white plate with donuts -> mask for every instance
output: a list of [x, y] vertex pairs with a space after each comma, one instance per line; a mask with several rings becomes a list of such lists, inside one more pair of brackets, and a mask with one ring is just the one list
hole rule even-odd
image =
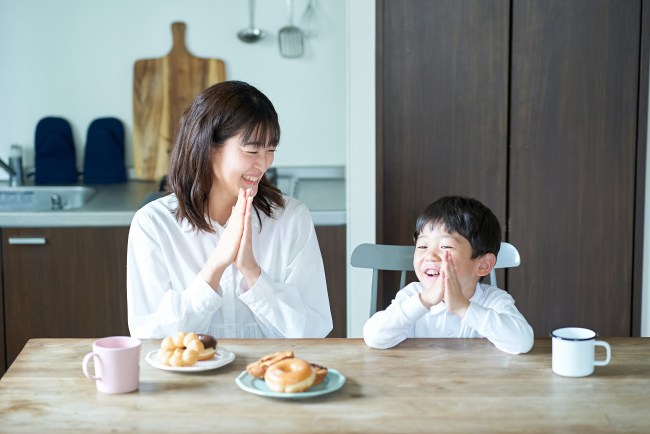
[[158, 359], [158, 350], [153, 350], [146, 354], [145, 359], [151, 366], [162, 370], [180, 372], [197, 372], [216, 369], [232, 362], [235, 358], [235, 354], [224, 347], [219, 346], [214, 357], [210, 359], [202, 361], [197, 361], [194, 365], [190, 366], [175, 367], [163, 364]]
[[344, 385], [346, 378], [338, 371], [330, 368], [325, 378], [321, 383], [311, 387], [307, 391], [294, 393], [278, 392], [271, 390], [263, 379], [252, 377], [245, 369], [236, 379], [236, 384], [243, 390], [250, 393], [266, 397], [289, 399], [301, 399], [314, 397], [331, 393], [339, 389]]

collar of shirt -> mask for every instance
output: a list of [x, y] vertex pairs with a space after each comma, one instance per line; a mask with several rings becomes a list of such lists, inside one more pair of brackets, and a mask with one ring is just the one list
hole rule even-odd
[[[225, 224], [222, 227], [218, 222], [211, 219], [207, 220], [214, 229], [217, 234], [223, 231], [219, 229], [223, 229], [227, 228], [228, 223], [230, 219], [227, 220]], [[181, 230], [185, 232], [192, 232], [195, 230], [192, 226], [187, 219], [183, 219], [180, 223]], [[253, 217], [251, 222], [251, 226], [258, 229], [261, 227], [260, 217], [257, 217], [258, 212], [254, 212]], [[178, 208], [178, 202], [174, 194], [169, 196], [174, 198], [173, 206], [169, 207], [174, 211]], [[172, 205], [171, 201], [169, 204]]]

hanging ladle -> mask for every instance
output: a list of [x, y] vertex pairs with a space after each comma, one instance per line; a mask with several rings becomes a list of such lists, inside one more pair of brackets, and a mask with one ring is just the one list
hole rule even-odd
[[264, 38], [266, 34], [263, 30], [259, 29], [254, 26], [254, 18], [255, 0], [249, 0], [249, 27], [238, 32], [238, 36], [240, 40], [246, 43], [254, 43]]

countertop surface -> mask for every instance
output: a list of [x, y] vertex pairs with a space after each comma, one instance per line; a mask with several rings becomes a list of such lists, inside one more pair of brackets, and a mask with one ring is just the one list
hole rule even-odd
[[[0, 227], [112, 227], [129, 226], [136, 211], [145, 201], [159, 196], [157, 182], [132, 180], [122, 184], [91, 186], [97, 192], [83, 207], [67, 210], [41, 211], [10, 211], [0, 212]], [[344, 225], [346, 220], [345, 205], [345, 181], [341, 179], [327, 179], [313, 180], [299, 180], [300, 187], [292, 191], [293, 195], [306, 204], [311, 212], [315, 225]]]
[[[463, 433], [647, 433], [650, 426], [648, 403], [650, 396], [650, 338], [604, 338], [612, 347], [612, 361], [608, 366], [597, 367], [593, 375], [581, 378], [560, 377], [551, 371], [551, 338], [538, 338], [531, 352], [521, 355], [512, 355], [499, 351], [486, 339], [408, 339], [394, 348], [383, 350], [369, 349], [361, 339], [220, 339], [218, 345], [235, 354], [233, 362], [202, 372], [172, 372], [159, 369], [146, 362], [148, 354], [160, 347], [160, 340], [144, 340], [141, 349], [140, 390], [120, 395], [108, 395], [96, 391], [95, 384], [83, 376], [81, 364], [84, 355], [91, 350], [93, 339], [31, 339], [0, 381], [0, 433], [79, 433], [112, 432], [190, 433], [209, 432], [240, 433], [264, 432], [271, 433], [391, 432], [406, 433], [456, 432]], [[246, 365], [267, 354], [291, 349], [296, 356], [334, 370], [345, 378], [341, 389], [332, 387], [329, 393], [302, 399], [287, 399], [259, 396], [265, 389], [264, 385], [247, 377]], [[315, 388], [327, 392], [330, 379]], [[248, 388], [238, 386], [237, 378]]]

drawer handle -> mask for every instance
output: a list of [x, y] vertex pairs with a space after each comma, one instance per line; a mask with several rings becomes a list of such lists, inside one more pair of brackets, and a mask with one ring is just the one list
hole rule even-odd
[[46, 244], [46, 238], [42, 237], [22, 238], [10, 237], [7, 242], [11, 245], [42, 245]]

